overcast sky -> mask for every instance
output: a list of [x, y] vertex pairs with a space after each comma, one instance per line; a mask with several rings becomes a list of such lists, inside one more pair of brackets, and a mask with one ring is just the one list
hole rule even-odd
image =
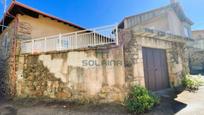
[[[170, 3], [170, 0], [16, 0], [18, 1], [49, 14], [59, 17], [66, 20], [77, 24], [83, 27], [89, 28], [112, 24], [119, 23], [124, 17], [141, 13], [145, 11], [146, 11], [166, 5]], [[193, 27], [193, 29], [204, 29], [204, 0], [180, 0], [180, 2], [187, 16], [195, 23]], [[1, 4], [0, 9], [0, 16], [2, 19], [3, 8]], [[7, 2], [8, 6], [11, 0], [7, 0]]]

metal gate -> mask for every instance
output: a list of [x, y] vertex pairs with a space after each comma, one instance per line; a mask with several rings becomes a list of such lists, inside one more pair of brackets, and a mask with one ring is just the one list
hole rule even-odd
[[161, 49], [145, 48], [142, 49], [143, 55], [144, 68], [145, 82], [146, 88], [147, 88], [152, 91], [156, 91], [164, 89], [169, 88], [169, 81], [167, 65], [166, 51]]

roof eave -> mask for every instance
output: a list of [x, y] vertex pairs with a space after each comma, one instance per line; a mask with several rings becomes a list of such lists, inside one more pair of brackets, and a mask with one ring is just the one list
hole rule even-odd
[[[65, 24], [67, 24], [76, 28], [83, 30], [84, 30], [86, 29], [82, 27], [72, 23], [59, 18], [55, 16], [50, 15], [35, 9], [21, 3], [14, 1], [13, 0], [10, 6], [9, 6], [6, 12], [6, 13], [1, 20], [0, 23], [1, 25], [3, 22], [3, 20], [7, 20], [6, 19], [12, 10], [12, 8], [13, 10], [15, 5], [16, 7], [16, 5], [31, 11], [38, 13], [40, 15], [42, 15], [49, 18], [56, 20]], [[19, 13], [15, 14], [16, 15]]]

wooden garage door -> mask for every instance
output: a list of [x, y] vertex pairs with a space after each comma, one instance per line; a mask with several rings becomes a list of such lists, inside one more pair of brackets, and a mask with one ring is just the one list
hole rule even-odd
[[142, 48], [143, 52], [144, 67], [145, 83], [147, 88], [152, 91], [156, 91], [164, 89], [169, 88], [169, 81], [167, 65], [166, 53], [165, 50], [160, 49], [144, 48], [143, 49]]

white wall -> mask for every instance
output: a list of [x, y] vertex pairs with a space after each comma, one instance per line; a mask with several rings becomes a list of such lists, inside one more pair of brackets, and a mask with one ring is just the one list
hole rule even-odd
[[170, 32], [176, 35], [184, 35], [183, 31], [182, 28], [183, 30], [182, 24], [180, 20], [177, 16], [175, 12], [172, 10], [171, 9], [168, 13], [168, 18], [169, 24]]
[[170, 33], [177, 35], [186, 37], [188, 36], [185, 36], [184, 27], [188, 28], [189, 30], [189, 37], [191, 37], [191, 25], [185, 22], [181, 21], [173, 9], [169, 8], [170, 9], [164, 9], [160, 11], [155, 12], [147, 13], [143, 15], [142, 13], [141, 16], [135, 16], [127, 18], [124, 22], [125, 26], [125, 28], [132, 28], [140, 26], [147, 28], [158, 30]]

